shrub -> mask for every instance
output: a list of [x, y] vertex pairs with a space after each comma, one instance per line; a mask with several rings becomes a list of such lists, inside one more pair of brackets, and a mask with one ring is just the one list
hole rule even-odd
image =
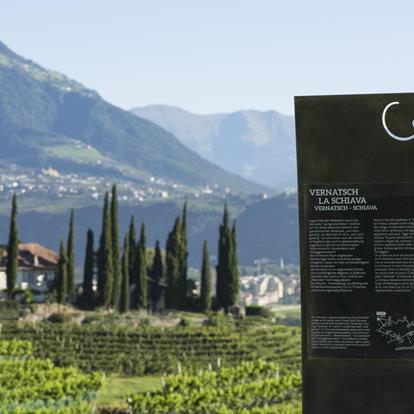
[[23, 292], [23, 302], [26, 304], [31, 304], [33, 301], [33, 292], [29, 289], [24, 289]]
[[139, 326], [142, 327], [149, 327], [151, 326], [151, 322], [150, 318], [146, 317], [148, 318], [144, 318], [139, 321]]
[[182, 327], [187, 327], [191, 326], [191, 321], [187, 318], [181, 318], [179, 322], [179, 326]]
[[232, 317], [227, 316], [221, 312], [212, 312], [208, 314], [208, 317], [206, 321], [204, 321], [203, 325], [206, 326], [216, 327], [223, 328], [229, 328], [234, 327], [234, 321]]
[[246, 316], [259, 316], [265, 318], [270, 318], [272, 317], [272, 313], [270, 309], [261, 306], [255, 305], [249, 305], [251, 306], [246, 306], [245, 313], [246, 311]]
[[72, 318], [73, 317], [69, 314], [60, 312], [61, 313], [54, 313], [49, 316], [48, 321], [54, 323], [67, 323], [71, 322]]

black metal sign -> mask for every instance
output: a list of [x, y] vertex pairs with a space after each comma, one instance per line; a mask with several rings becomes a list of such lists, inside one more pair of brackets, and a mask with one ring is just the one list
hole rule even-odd
[[406, 414], [414, 412], [414, 396], [409, 378], [414, 374], [414, 126], [414, 94], [393, 95], [377, 95], [301, 97], [295, 99], [297, 139], [301, 250], [303, 343], [303, 414], [361, 413]]

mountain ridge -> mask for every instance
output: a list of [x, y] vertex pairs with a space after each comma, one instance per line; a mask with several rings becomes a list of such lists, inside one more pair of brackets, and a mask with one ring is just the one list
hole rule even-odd
[[125, 181], [139, 183], [142, 187], [154, 188], [154, 180], [165, 183], [158, 186], [156, 191], [162, 194], [184, 195], [188, 191], [195, 193], [205, 186], [215, 186], [219, 195], [227, 192], [259, 193], [268, 189], [232, 174], [204, 159], [181, 143], [174, 135], [150, 121], [135, 116], [103, 100], [98, 93], [60, 73], [48, 70], [34, 62], [17, 55], [1, 42], [0, 47], [0, 140], [2, 147], [0, 166], [7, 170], [12, 165], [33, 171], [51, 167], [62, 174], [91, 174], [106, 180], [120, 177]]
[[283, 115], [273, 110], [261, 111], [252, 109], [235, 111], [228, 113], [196, 114], [177, 107], [157, 104], [144, 107], [137, 107], [130, 110], [134, 114], [158, 124], [175, 135], [187, 146], [209, 160], [234, 173], [280, 191], [289, 190], [296, 187], [296, 157], [294, 123], [294, 117], [287, 115]]

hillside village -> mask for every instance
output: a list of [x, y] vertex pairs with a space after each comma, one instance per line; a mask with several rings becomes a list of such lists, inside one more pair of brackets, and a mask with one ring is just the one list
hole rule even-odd
[[[92, 203], [102, 199], [103, 192], [111, 187], [112, 183], [103, 176], [86, 173], [69, 173], [50, 167], [35, 171], [29, 170], [23, 173], [21, 167], [14, 172], [13, 169], [0, 170], [0, 202], [11, 199], [14, 193], [20, 196], [30, 198], [40, 198], [45, 196], [51, 200], [57, 200], [69, 197], [82, 198]], [[190, 192], [183, 185], [161, 177], [151, 176], [135, 181], [123, 180], [119, 183], [120, 200], [125, 205], [150, 201], [159, 201], [179, 198], [186, 194], [187, 198], [206, 200], [232, 195], [231, 189], [214, 183], [195, 188]], [[253, 198], [257, 199], [267, 199], [269, 195], [265, 192]]]

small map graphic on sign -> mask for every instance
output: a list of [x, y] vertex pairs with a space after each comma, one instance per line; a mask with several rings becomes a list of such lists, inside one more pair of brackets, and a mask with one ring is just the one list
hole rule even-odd
[[410, 321], [407, 316], [403, 316], [400, 318], [394, 320], [391, 316], [387, 316], [386, 312], [380, 311], [376, 312], [377, 318], [377, 331], [385, 340], [387, 344], [394, 345], [396, 351], [401, 351], [414, 350], [414, 321]]

